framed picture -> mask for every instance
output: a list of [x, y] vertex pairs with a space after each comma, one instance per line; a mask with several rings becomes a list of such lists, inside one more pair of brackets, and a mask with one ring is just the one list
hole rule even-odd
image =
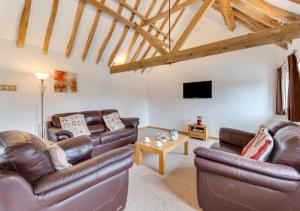
[[54, 73], [54, 91], [57, 92], [62, 92], [77, 93], [77, 74], [59, 70], [55, 70]]
[[17, 90], [17, 86], [15, 85], [8, 85], [0, 84], [0, 91], [13, 91], [13, 92]]

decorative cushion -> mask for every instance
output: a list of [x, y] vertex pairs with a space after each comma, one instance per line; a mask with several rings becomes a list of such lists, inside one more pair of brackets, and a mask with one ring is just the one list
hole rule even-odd
[[84, 115], [80, 114], [74, 114], [76, 115], [72, 115], [64, 117], [59, 117], [60, 119], [60, 123], [62, 128], [71, 132], [72, 132], [73, 136], [76, 137], [82, 135], [91, 135], [90, 131], [89, 130], [85, 121]]
[[69, 168], [73, 166], [68, 162], [65, 152], [57, 145], [57, 144], [47, 140], [44, 140], [44, 142], [45, 146], [49, 153], [53, 164], [55, 169], [58, 171], [64, 170]]
[[125, 126], [122, 121], [121, 121], [118, 113], [116, 112], [113, 113], [105, 116], [103, 116], [103, 119], [105, 123], [107, 128], [111, 131], [117, 130], [120, 129], [125, 128]]
[[242, 156], [250, 158], [256, 160], [262, 161], [266, 161], [272, 151], [274, 144], [274, 142], [272, 136], [268, 133], [268, 129], [264, 128], [260, 128], [258, 132], [254, 138], [244, 147], [242, 152]]

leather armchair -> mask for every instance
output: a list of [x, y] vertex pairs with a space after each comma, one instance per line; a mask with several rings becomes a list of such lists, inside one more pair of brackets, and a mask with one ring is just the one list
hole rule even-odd
[[[268, 163], [249, 159], [241, 156], [242, 149], [254, 136], [254, 134], [249, 133], [232, 129], [224, 128], [220, 130], [220, 143], [213, 144], [210, 149], [200, 147], [195, 150], [195, 165], [197, 169], [197, 190], [199, 206], [206, 211], [247, 211], [251, 210], [272, 211], [276, 211], [289, 210], [294, 211], [299, 210], [300, 204], [299, 198], [300, 196], [300, 189], [298, 188], [300, 184], [299, 163], [300, 159], [299, 155], [300, 139], [300, 127], [292, 124], [282, 125], [273, 135], [275, 146]], [[298, 151], [294, 148], [298, 146]], [[290, 148], [291, 144], [293, 148]]]
[[55, 171], [50, 159], [48, 152], [46, 151], [38, 138], [28, 133], [17, 131], [8, 131], [0, 133], [0, 210], [11, 211], [20, 210], [24, 211], [47, 210], [74, 210], [78, 211], [97, 210], [103, 211], [116, 210], [123, 210], [126, 204], [128, 188], [128, 169], [133, 165], [132, 150], [128, 148], [121, 148], [113, 150], [107, 153], [92, 157], [92, 143], [89, 137], [83, 136], [63, 141], [57, 144], [65, 151], [69, 161], [74, 166], [62, 171]]

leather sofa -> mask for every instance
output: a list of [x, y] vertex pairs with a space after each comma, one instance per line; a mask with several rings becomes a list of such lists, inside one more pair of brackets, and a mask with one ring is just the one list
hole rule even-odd
[[90, 138], [86, 136], [82, 136], [59, 142], [58, 144], [66, 153], [68, 160], [74, 166], [62, 171], [55, 171], [48, 152], [46, 151], [40, 139], [28, 133], [17, 131], [0, 132], [0, 210], [11, 211], [31, 211], [46, 210], [65, 211], [69, 210], [78, 211], [110, 211], [123, 210], [126, 204], [128, 189], [128, 169], [133, 165], [132, 150], [128, 148], [121, 148], [93, 157], [91, 155], [93, 147]]
[[248, 159], [240, 156], [244, 146], [253, 138], [255, 134], [232, 129], [224, 128], [220, 129], [220, 143], [213, 144], [211, 148], [199, 148], [195, 149], [195, 165], [197, 169], [197, 191], [199, 206], [206, 211], [248, 211], [252, 210], [265, 211], [284, 211], [282, 210], [297, 211], [300, 209], [300, 135], [300, 126], [293, 123], [282, 123], [269, 130], [274, 139], [274, 148], [268, 161], [264, 162]]
[[73, 137], [73, 134], [69, 131], [62, 129], [61, 126], [59, 117], [63, 117], [75, 114], [84, 114], [86, 122], [91, 134], [90, 138], [91, 138], [93, 145], [93, 150], [92, 154], [95, 155], [112, 150], [113, 149], [124, 146], [137, 141], [138, 134], [138, 130], [139, 118], [121, 118], [121, 121], [125, 124], [126, 128], [114, 131], [109, 131], [104, 122], [102, 117], [104, 116], [118, 111], [114, 109], [108, 109], [110, 110], [88, 111], [80, 112], [66, 113], [56, 114], [51, 117], [51, 121], [48, 122], [48, 139], [54, 142], [58, 142]]

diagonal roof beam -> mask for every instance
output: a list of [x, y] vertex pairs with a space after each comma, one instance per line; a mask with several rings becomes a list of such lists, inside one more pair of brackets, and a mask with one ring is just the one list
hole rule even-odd
[[197, 24], [202, 18], [206, 13], [211, 6], [215, 1], [216, 0], [207, 0], [201, 5], [199, 9], [196, 13], [193, 18], [188, 25], [176, 43], [172, 50], [172, 52], [174, 52], [180, 50], [180, 49], [185, 42], [189, 35], [190, 35], [194, 28]]
[[24, 47], [27, 33], [27, 29], [29, 24], [29, 20], [31, 8], [31, 5], [32, 1], [30, 0], [25, 0], [24, 8], [23, 9], [22, 14], [19, 25], [19, 29], [17, 41], [17, 46], [18, 48], [22, 48]]
[[225, 23], [230, 31], [234, 31], [236, 27], [234, 14], [233, 13], [233, 9], [232, 9], [230, 0], [218, 0], [218, 2], [220, 6], [220, 10], [223, 16]]
[[290, 1], [295, 3], [300, 4], [300, 0], [290, 0]]
[[[185, 8], [197, 2], [200, 2], [197, 0], [186, 0], [186, 1], [182, 3], [177, 5], [177, 6], [172, 8], [170, 12], [172, 14]], [[163, 18], [168, 17], [169, 13], [169, 10], [167, 10], [159, 14], [154, 16], [144, 23], [144, 25], [151, 23], [154, 23]]]
[[120, 22], [124, 24], [137, 31], [143, 38], [147, 40], [151, 40], [153, 42], [150, 42], [153, 46], [155, 48], [159, 51], [161, 51], [161, 49], [156, 47], [158, 46], [155, 44], [161, 44], [161, 41], [153, 36], [147, 32], [139, 25], [137, 25], [129, 20], [125, 18], [121, 15], [117, 13], [102, 3], [97, 1], [98, 0], [83, 0], [86, 2], [96, 7], [101, 10], [101, 11], [110, 15], [115, 19]]
[[111, 67], [111, 73], [117, 73], [150, 67], [151, 67], [183, 61], [225, 53], [260, 46], [271, 44], [281, 41], [294, 40], [292, 39], [300, 38], [300, 21], [297, 21], [290, 24], [285, 25], [274, 28], [267, 29], [256, 33], [252, 33], [225, 40], [220, 41], [196, 47], [157, 57], [140, 61], [133, 63], [117, 66]]

